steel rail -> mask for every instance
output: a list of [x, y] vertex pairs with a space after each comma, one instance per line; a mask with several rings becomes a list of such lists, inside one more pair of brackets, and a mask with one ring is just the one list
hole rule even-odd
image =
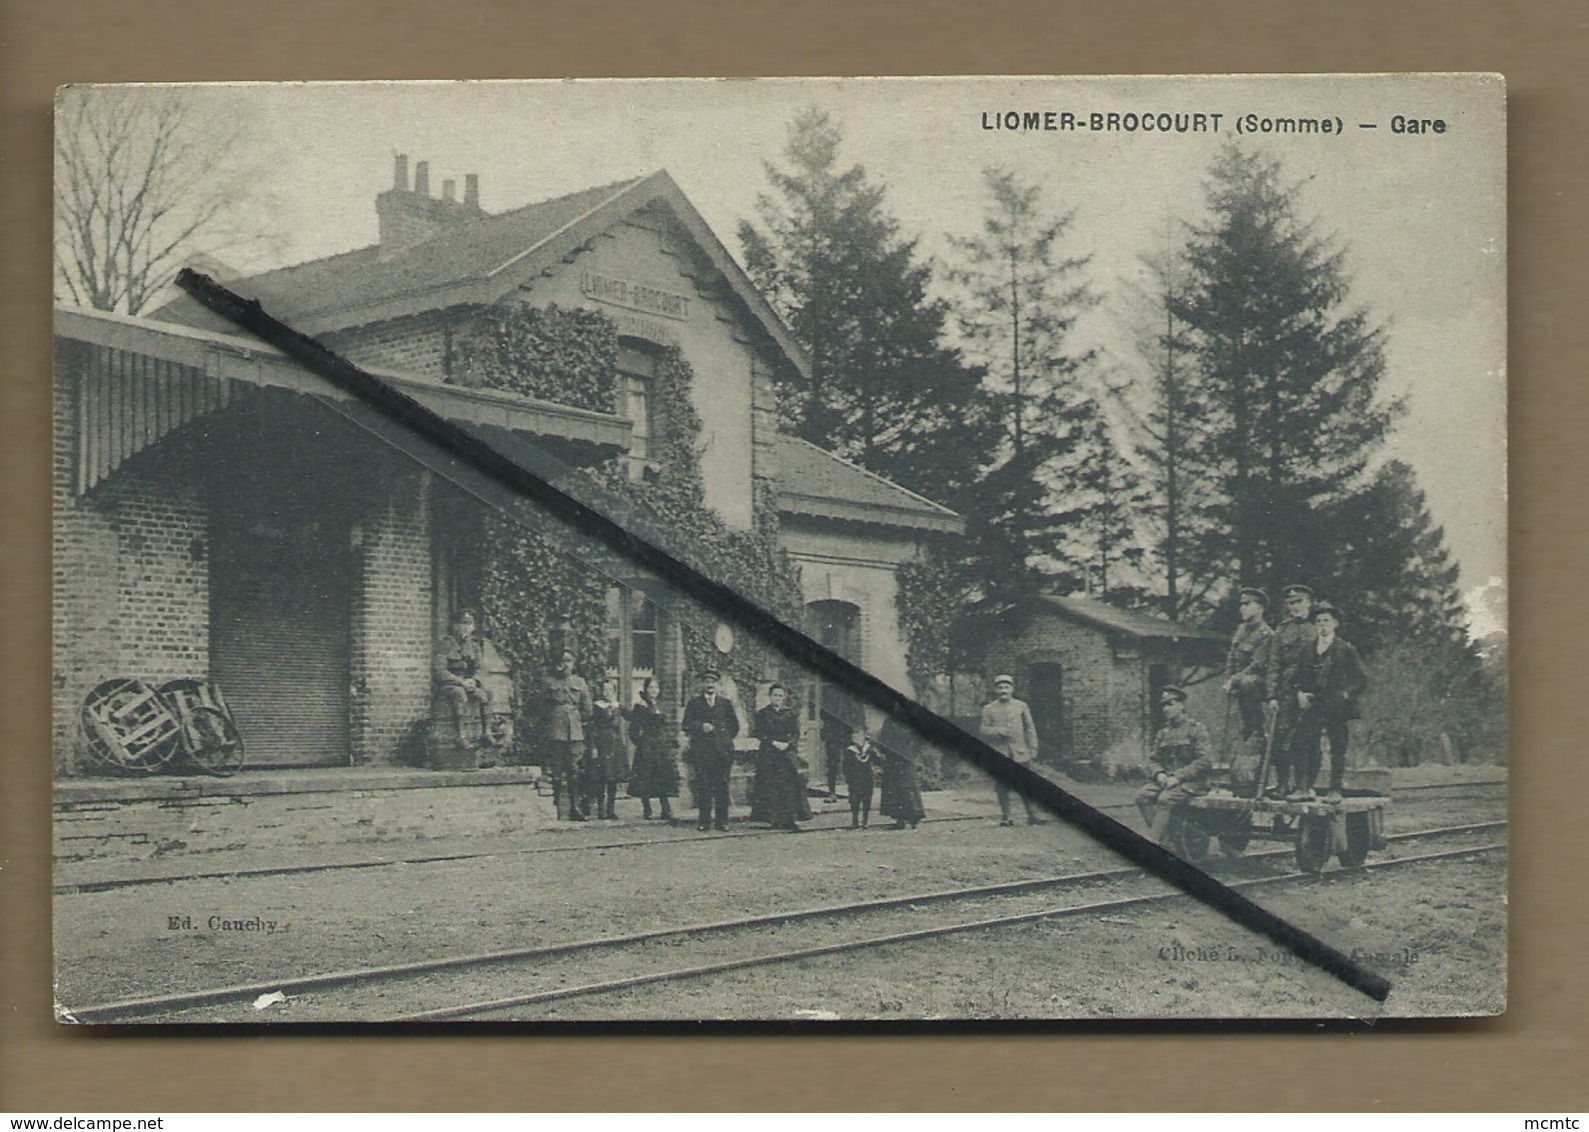
[[[52, 887], [53, 895], [77, 895], [119, 890], [123, 888], [182, 883], [195, 880], [242, 879], [465, 861], [504, 857], [641, 847], [690, 845], [717, 840], [778, 835], [784, 831], [769, 829], [736, 829], [729, 832], [593, 842], [517, 849], [469, 852], [252, 868], [220, 869], [199, 872], [59, 883]], [[1505, 779], [1467, 783], [1427, 784], [1398, 788], [1398, 794], [1433, 790], [1506, 786]], [[923, 819], [922, 824], [929, 825], [986, 820], [983, 815], [953, 814]], [[850, 827], [841, 821], [833, 826], [819, 825], [807, 826], [804, 833], [832, 833], [849, 831]], [[1134, 802], [1100, 804], [1099, 810], [1124, 812], [1135, 808]], [[832, 815], [818, 815], [843, 818], [844, 812], [835, 810]], [[691, 824], [688, 819], [678, 818], [680, 825]]]
[[[113, 1022], [251, 998], [274, 992], [287, 994], [388, 980], [628, 946], [678, 936], [701, 936], [831, 917], [852, 916], [915, 904], [942, 902], [1137, 879], [1148, 872], [1137, 865], [993, 884], [764, 914], [736, 919], [667, 927], [619, 935], [389, 965], [349, 969], [289, 979], [231, 985], [58, 1009], [63, 1022]], [[1489, 831], [1507, 826], [1505, 820], [1400, 833], [1386, 837], [1387, 843]], [[1290, 847], [1243, 854], [1241, 861], [1263, 861], [1292, 854]]]
[[[1152, 894], [990, 918], [730, 960], [449, 1007], [380, 1019], [381, 1024], [451, 1021], [521, 1007], [574, 998], [589, 997], [660, 983], [684, 981], [735, 971], [931, 939], [973, 931], [993, 929], [1098, 912], [1107, 912], [1188, 898], [1188, 894], [1178, 889], [1168, 889]], [[1369, 863], [1331, 876], [1357, 876], [1368, 870], [1439, 861], [1508, 849], [1505, 842]], [[1231, 887], [1245, 889], [1319, 878], [1319, 873], [1295, 872], [1277, 876], [1232, 882]], [[1133, 870], [1143, 876], [1146, 870]]]
[[[511, 849], [319, 863], [212, 870], [200, 872], [68, 882], [53, 886], [53, 895], [78, 895], [160, 884], [177, 884], [195, 880], [244, 879], [441, 863], [535, 855], [658, 846], [686, 846], [721, 840], [733, 840], [776, 835], [788, 832], [770, 828], [745, 828], [702, 834], [693, 830], [675, 837], [657, 837]], [[921, 819], [924, 825], [988, 820], [982, 815], [952, 814]], [[850, 831], [848, 823], [807, 827], [800, 832], [825, 834]], [[679, 825], [694, 825], [694, 819], [678, 818]]]

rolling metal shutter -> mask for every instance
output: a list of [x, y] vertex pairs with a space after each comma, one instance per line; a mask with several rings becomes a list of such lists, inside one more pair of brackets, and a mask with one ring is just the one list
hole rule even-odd
[[242, 733], [251, 766], [305, 766], [346, 765], [349, 760], [349, 710], [351, 574], [346, 526], [313, 514], [278, 509], [241, 516], [216, 515], [212, 528], [212, 666]]

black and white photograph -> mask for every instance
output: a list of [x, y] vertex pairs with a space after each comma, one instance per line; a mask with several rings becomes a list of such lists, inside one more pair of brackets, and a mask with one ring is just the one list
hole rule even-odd
[[[54, 999], [61, 1024], [933, 1022], [1442, 1018], [1498, 1015], [1507, 1009], [1506, 111], [1499, 75], [1406, 75], [213, 84], [62, 87], [56, 103], [54, 317]], [[412, 407], [404, 414], [336, 379], [352, 367]]]

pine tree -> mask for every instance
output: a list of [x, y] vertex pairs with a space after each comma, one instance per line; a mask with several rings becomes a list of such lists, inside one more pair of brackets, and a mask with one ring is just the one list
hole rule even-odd
[[1135, 376], [1119, 384], [1112, 406], [1127, 435], [1132, 453], [1141, 466], [1143, 537], [1152, 544], [1158, 584], [1162, 585], [1161, 609], [1170, 620], [1201, 619], [1213, 610], [1207, 603], [1211, 595], [1218, 600], [1228, 565], [1218, 548], [1222, 543], [1211, 515], [1215, 481], [1202, 457], [1199, 439], [1204, 420], [1196, 379], [1196, 363], [1188, 328], [1177, 314], [1186, 300], [1190, 275], [1181, 250], [1168, 246], [1142, 260], [1146, 284], [1126, 284], [1134, 342]]
[[1061, 249], [1075, 214], [1052, 215], [1044, 208], [1041, 184], [1021, 181], [1013, 172], [995, 167], [983, 170], [988, 203], [977, 234], [950, 238], [957, 257], [948, 277], [961, 291], [959, 326], [970, 355], [986, 367], [986, 383], [1004, 425], [1010, 458], [1004, 475], [1013, 490], [1019, 477], [1031, 476], [1038, 488], [1021, 492], [1027, 502], [1003, 515], [1004, 526], [1040, 569], [1057, 570], [1065, 588], [1108, 591], [1112, 568], [1135, 552], [1130, 506], [1136, 490], [1089, 381], [1097, 361], [1096, 350], [1075, 347], [1071, 338], [1079, 317], [1099, 302], [1084, 276], [1090, 257], [1067, 255]]
[[772, 193], [758, 196], [759, 227], [747, 221], [739, 229], [748, 272], [810, 355], [810, 381], [787, 380], [779, 393], [785, 428], [896, 482], [954, 507], [959, 489], [975, 480], [995, 446], [994, 424], [978, 411], [978, 374], [942, 343], [947, 304], [930, 298], [931, 266], [917, 260], [915, 240], [902, 237], [897, 220], [885, 210], [885, 188], [871, 181], [862, 165], [840, 168], [841, 131], [828, 115], [810, 108], [793, 121], [784, 155], [788, 168], [765, 163]]
[[1071, 501], [1071, 507], [1061, 507], [1057, 519], [1063, 534], [1062, 558], [1082, 575], [1071, 579], [1071, 585], [1110, 602], [1130, 607], [1140, 604], [1148, 596], [1144, 568], [1147, 552], [1140, 538], [1140, 519], [1150, 499], [1146, 486], [1118, 444], [1110, 420], [1095, 408], [1080, 435], [1071, 470], [1057, 485], [1060, 496]]
[[1078, 379], [1084, 367], [1094, 360], [1094, 350], [1073, 351], [1068, 340], [1079, 316], [1098, 302], [1082, 275], [1089, 257], [1060, 257], [1060, 241], [1073, 222], [1074, 212], [1052, 217], [1042, 210], [1041, 185], [1022, 182], [1009, 170], [993, 167], [983, 171], [989, 199], [979, 235], [949, 238], [959, 260], [947, 276], [966, 293], [959, 322], [971, 356], [985, 365], [988, 382], [1005, 403], [1011, 446], [1018, 457], [1038, 435], [1054, 436], [1053, 410], [1086, 397]]
[[1425, 646], [1449, 644], [1468, 651], [1467, 614], [1459, 590], [1459, 569], [1446, 548], [1443, 528], [1435, 524], [1411, 466], [1397, 459], [1383, 465], [1365, 490], [1341, 502], [1326, 514], [1331, 558], [1327, 596], [1343, 607], [1351, 621], [1354, 642], [1371, 652], [1397, 640]]
[[1329, 532], [1321, 512], [1353, 493], [1402, 405], [1382, 400], [1378, 390], [1385, 371], [1384, 333], [1364, 308], [1351, 306], [1344, 251], [1297, 217], [1299, 186], [1283, 183], [1279, 163], [1231, 144], [1216, 158], [1208, 185], [1208, 220], [1193, 229], [1186, 251], [1189, 285], [1174, 306], [1174, 316], [1186, 326], [1195, 361], [1192, 383], [1204, 417], [1196, 457], [1219, 472], [1212, 514], [1224, 536], [1206, 539], [1203, 550], [1228, 563], [1229, 580], [1278, 586], [1299, 579], [1317, 579]]

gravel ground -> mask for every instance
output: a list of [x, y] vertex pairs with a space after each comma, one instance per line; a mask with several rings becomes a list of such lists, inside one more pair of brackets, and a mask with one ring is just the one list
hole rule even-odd
[[[1054, 875], [1120, 864], [1119, 860], [1065, 826], [998, 828], [990, 798], [968, 789], [927, 795], [930, 816], [946, 818], [912, 831], [838, 829], [848, 817], [819, 804], [818, 832], [701, 838], [687, 827], [632, 821], [561, 827], [494, 855], [463, 861], [251, 878], [221, 878], [61, 896], [56, 900], [57, 998], [63, 1007], [205, 986], [272, 981], [317, 972], [567, 941], [784, 910]], [[536, 1018], [950, 1018], [1372, 1015], [1377, 1006], [1309, 968], [1263, 956], [1263, 946], [1207, 908], [1183, 901], [1097, 921], [1065, 920], [852, 954], [541, 1008]], [[1340, 947], [1373, 953], [1397, 983], [1390, 1014], [1494, 1013], [1504, 1004], [1504, 859], [1450, 866], [1428, 865], [1256, 893], [1258, 899]], [[1504, 817], [1504, 800], [1481, 791], [1397, 802], [1388, 824], [1391, 832]], [[514, 851], [630, 839], [663, 838], [669, 843], [554, 852]], [[1240, 961], [1175, 959], [1176, 948], [1234, 951]], [[1128, 801], [1132, 788], [1110, 786], [1088, 792], [1099, 802]], [[292, 1022], [291, 1003], [268, 1016]], [[1243, 875], [1254, 863], [1219, 863]], [[483, 984], [479, 999], [509, 991]]]

